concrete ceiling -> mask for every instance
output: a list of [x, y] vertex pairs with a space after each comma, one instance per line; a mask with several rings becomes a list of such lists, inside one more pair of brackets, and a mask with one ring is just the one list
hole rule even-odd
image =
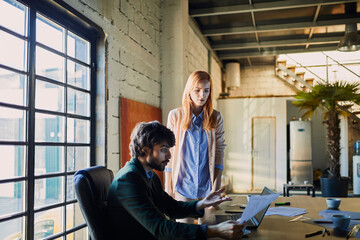
[[273, 64], [276, 56], [280, 54], [319, 51], [336, 50], [338, 44], [345, 33], [345, 24], [356, 23], [360, 30], [360, 0], [282, 0], [278, 1], [256, 0], [189, 0], [189, 14], [211, 47], [222, 62], [237, 61], [244, 65], [250, 65]]

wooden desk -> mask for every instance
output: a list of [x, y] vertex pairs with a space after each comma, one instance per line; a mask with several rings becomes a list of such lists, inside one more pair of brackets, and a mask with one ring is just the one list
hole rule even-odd
[[[323, 229], [322, 227], [301, 222], [288, 222], [295, 217], [289, 217], [274, 215], [272, 216], [265, 216], [260, 226], [257, 230], [252, 230], [248, 238], [248, 239], [271, 240], [292, 240], [305, 239], [305, 234]], [[290, 207], [305, 208], [308, 214], [303, 215], [314, 219], [323, 218], [318, 214], [322, 209], [327, 209], [326, 198], [322, 198], [318, 197], [314, 198], [310, 196], [292, 196], [290, 197], [278, 197], [274, 202], [282, 202], [287, 201], [291, 202]], [[225, 202], [220, 205], [221, 210], [209, 210], [209, 215], [205, 221], [208, 224], [215, 224], [215, 214], [224, 214], [224, 210], [227, 205], [235, 203], [246, 203], [247, 201], [245, 196], [234, 196], [232, 202]], [[360, 204], [358, 198], [342, 198], [341, 200], [340, 210], [347, 211], [360, 212]], [[309, 240], [324, 239], [322, 240], [339, 239], [344, 239], [344, 237], [334, 236], [333, 230], [329, 229], [332, 235], [323, 237], [319, 235], [309, 238]], [[270, 206], [274, 208], [274, 203]]]

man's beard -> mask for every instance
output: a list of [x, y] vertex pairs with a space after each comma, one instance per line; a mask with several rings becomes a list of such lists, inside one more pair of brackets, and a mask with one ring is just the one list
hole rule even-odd
[[148, 160], [147, 163], [147, 165], [153, 169], [160, 171], [164, 171], [166, 164], [164, 164], [164, 162], [159, 163], [161, 164], [157, 164], [158, 160], [158, 159], [151, 156]]

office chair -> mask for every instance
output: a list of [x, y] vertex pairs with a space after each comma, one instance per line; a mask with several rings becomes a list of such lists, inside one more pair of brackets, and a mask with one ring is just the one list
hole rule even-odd
[[75, 190], [78, 202], [83, 215], [88, 226], [89, 232], [92, 240], [103, 240], [107, 239], [106, 234], [107, 234], [106, 227], [106, 211], [108, 192], [112, 181], [114, 177], [113, 172], [102, 166], [95, 166], [88, 168], [79, 170], [75, 174], [73, 178]]

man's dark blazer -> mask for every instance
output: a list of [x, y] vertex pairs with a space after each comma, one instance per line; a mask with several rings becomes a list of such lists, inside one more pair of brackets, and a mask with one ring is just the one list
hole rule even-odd
[[149, 180], [142, 165], [137, 159], [131, 159], [116, 175], [110, 187], [108, 198], [108, 216], [110, 239], [133, 239], [137, 240], [166, 239], [206, 239], [206, 232], [199, 225], [179, 223], [169, 219], [189, 217], [202, 217], [204, 213], [202, 210], [200, 215], [196, 210], [196, 201], [186, 202], [176, 201], [163, 190], [160, 180], [155, 173]]

